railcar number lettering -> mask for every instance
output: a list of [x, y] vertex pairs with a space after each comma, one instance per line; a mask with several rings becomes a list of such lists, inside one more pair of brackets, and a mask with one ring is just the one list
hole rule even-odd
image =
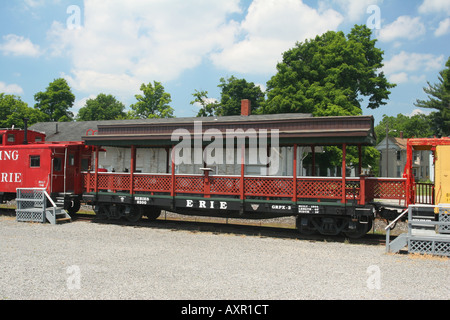
[[272, 205], [272, 209], [277, 210], [291, 210], [292, 207], [289, 205]]
[[140, 204], [145, 205], [148, 203], [149, 199], [148, 197], [135, 197], [136, 204]]

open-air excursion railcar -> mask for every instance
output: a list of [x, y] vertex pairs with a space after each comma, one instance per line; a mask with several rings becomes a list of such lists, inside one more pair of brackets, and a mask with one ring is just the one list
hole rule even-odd
[[[86, 144], [95, 147], [96, 151], [93, 170], [84, 173], [84, 200], [95, 205], [96, 214], [112, 218], [125, 216], [132, 220], [145, 215], [153, 219], [163, 210], [186, 214], [248, 219], [263, 219], [287, 216], [297, 216], [297, 228], [303, 233], [318, 232], [322, 234], [336, 235], [342, 232], [351, 237], [361, 237], [371, 229], [373, 219], [378, 215], [391, 219], [397, 217], [399, 210], [407, 205], [406, 190], [406, 179], [379, 179], [362, 175], [362, 147], [375, 145], [373, 117], [332, 117], [316, 118], [301, 114], [284, 114], [280, 115], [262, 115], [188, 119], [172, 119], [140, 124], [98, 125], [98, 134], [83, 137]], [[340, 146], [344, 154], [341, 168], [337, 168], [338, 177], [316, 177], [315, 153], [322, 151], [321, 146]], [[116, 148], [127, 151], [120, 156], [123, 164], [119, 171], [108, 164], [109, 172], [100, 172], [98, 167], [107, 167], [102, 161], [101, 148]], [[356, 170], [356, 177], [349, 177], [346, 156], [347, 146], [355, 146], [359, 149], [360, 160]], [[313, 160], [307, 171], [304, 167], [303, 156], [309, 153]], [[374, 201], [378, 199], [396, 200], [393, 205], [387, 206]], [[153, 159], [153, 165], [149, 164], [149, 159]]]
[[[84, 142], [50, 143], [33, 131], [27, 133], [41, 141], [8, 144], [8, 129], [0, 132], [2, 138], [0, 167], [2, 180], [0, 193], [3, 201], [12, 198], [16, 188], [45, 188], [52, 198], [63, 197], [66, 209], [74, 214], [82, 201], [92, 205], [97, 215], [112, 219], [125, 218], [135, 222], [143, 215], [155, 220], [163, 210], [185, 214], [247, 219], [263, 219], [287, 216], [297, 216], [297, 227], [301, 233], [310, 234], [316, 232], [326, 235], [344, 234], [349, 237], [363, 237], [370, 229], [376, 216], [393, 221], [406, 206], [416, 202], [414, 181], [409, 170], [405, 170], [405, 178], [375, 178], [363, 174], [362, 147], [375, 145], [374, 120], [371, 116], [313, 118], [303, 114], [284, 114], [280, 115], [260, 115], [207, 118], [188, 118], [129, 121], [112, 124], [98, 124], [94, 134], [83, 136]], [[333, 171], [333, 177], [317, 177], [315, 157], [326, 146], [339, 146], [343, 153], [342, 166]], [[348, 146], [356, 146], [360, 160], [352, 177], [346, 159]], [[39, 169], [34, 157], [41, 154]], [[107, 159], [105, 152], [117, 154]], [[310, 159], [307, 166], [304, 161], [306, 154]], [[243, 110], [250, 107], [243, 101]]]

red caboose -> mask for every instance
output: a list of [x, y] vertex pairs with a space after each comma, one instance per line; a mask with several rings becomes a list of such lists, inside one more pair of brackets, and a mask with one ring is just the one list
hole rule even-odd
[[16, 188], [43, 188], [58, 203], [64, 202], [64, 208], [70, 212], [75, 212], [79, 209], [82, 190], [81, 171], [85, 171], [91, 166], [91, 149], [80, 142], [45, 142], [45, 134], [31, 130], [3, 129], [0, 133], [0, 202], [16, 199]]

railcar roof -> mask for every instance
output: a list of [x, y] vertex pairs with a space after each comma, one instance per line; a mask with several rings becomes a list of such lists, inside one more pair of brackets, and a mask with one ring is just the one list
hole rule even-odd
[[[133, 145], [140, 146], [168, 146], [177, 144], [179, 140], [172, 140], [172, 134], [178, 129], [189, 133], [192, 139], [202, 139], [205, 132], [212, 129], [223, 134], [224, 140], [228, 132], [238, 133], [239, 129], [243, 131], [242, 135], [247, 136], [253, 130], [257, 133], [266, 128], [270, 136], [271, 130], [278, 130], [281, 145], [291, 145], [295, 144], [306, 145], [340, 145], [344, 143], [351, 145], [375, 145], [374, 120], [372, 116], [321, 117], [313, 117], [309, 114], [277, 114], [275, 115], [262, 115], [192, 118], [152, 119], [131, 121], [127, 120], [118, 122], [98, 122], [98, 131], [96, 135], [82, 136], [87, 145], [112, 146], [124, 147]], [[207, 141], [203, 144], [207, 144], [211, 141]]]

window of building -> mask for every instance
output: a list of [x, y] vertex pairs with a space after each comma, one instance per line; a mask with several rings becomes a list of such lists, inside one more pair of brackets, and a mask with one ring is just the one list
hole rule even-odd
[[399, 160], [400, 162], [401, 158], [401, 151], [397, 151], [397, 160]]

